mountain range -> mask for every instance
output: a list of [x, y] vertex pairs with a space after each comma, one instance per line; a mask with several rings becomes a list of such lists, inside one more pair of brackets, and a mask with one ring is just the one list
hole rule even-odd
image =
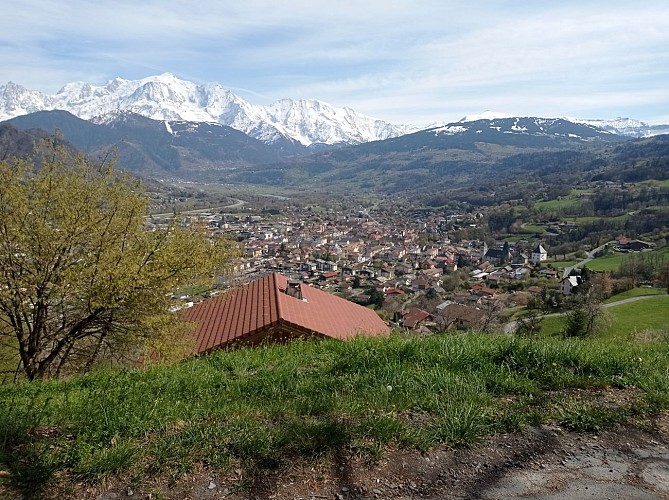
[[[388, 192], [451, 187], [512, 172], [523, 174], [533, 169], [562, 169], [577, 162], [580, 171], [598, 163], [601, 153], [635, 138], [669, 133], [669, 126], [651, 126], [633, 119], [591, 120], [568, 118], [519, 117], [490, 111], [465, 117], [459, 121], [422, 128], [393, 125], [361, 115], [348, 108], [335, 108], [318, 100], [281, 100], [269, 106], [254, 106], [216, 84], [199, 85], [165, 74], [136, 81], [115, 79], [100, 88], [79, 82], [66, 85], [55, 95], [47, 95], [10, 83], [0, 88], [0, 117], [7, 145], [13, 137], [25, 149], [38, 138], [56, 132], [79, 150], [94, 155], [105, 155], [113, 147], [121, 166], [148, 178], [176, 178], [209, 182], [236, 182], [302, 185], [311, 183], [355, 189], [374, 189]], [[19, 135], [12, 128], [39, 132]], [[0, 144], [7, 152], [17, 148]]]
[[116, 78], [101, 87], [81, 82], [66, 84], [56, 95], [49, 95], [27, 89], [12, 82], [0, 87], [0, 121], [44, 110], [65, 110], [83, 119], [103, 121], [121, 111], [129, 111], [155, 120], [205, 122], [227, 125], [263, 142], [281, 147], [288, 153], [299, 152], [301, 148], [318, 149], [319, 145], [356, 144], [398, 136], [417, 129], [407, 126], [395, 125], [360, 114], [349, 108], [338, 108], [318, 100], [302, 100], [282, 99], [266, 106], [252, 104], [222, 87], [219, 83], [198, 84], [180, 79], [168, 73], [137, 80]]
[[[217, 123], [237, 129], [282, 151], [284, 156], [325, 149], [329, 146], [358, 144], [397, 137], [429, 127], [391, 124], [359, 113], [347, 107], [338, 108], [314, 99], [282, 99], [266, 106], [252, 104], [215, 82], [200, 85], [180, 78], [170, 72], [138, 80], [114, 79], [101, 86], [81, 82], [67, 83], [57, 94], [51, 95], [28, 89], [12, 82], [0, 87], [0, 121], [39, 111], [52, 110], [65, 110], [84, 120], [109, 121], [118, 112], [132, 112], [155, 120]], [[627, 118], [617, 118], [613, 120], [591, 120], [564, 118], [569, 121], [593, 126], [613, 133], [634, 137], [641, 137], [669, 133], [669, 125], [649, 125], [640, 121]], [[461, 122], [507, 118], [514, 116], [502, 113], [485, 112], [464, 117]]]

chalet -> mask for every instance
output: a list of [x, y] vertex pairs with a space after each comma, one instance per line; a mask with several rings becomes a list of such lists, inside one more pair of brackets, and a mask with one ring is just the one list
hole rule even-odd
[[200, 354], [235, 345], [256, 345], [267, 341], [278, 342], [307, 337], [328, 338], [346, 340], [359, 335], [372, 336], [389, 335], [389, 328], [374, 311], [300, 282], [291, 281], [276, 272], [200, 303], [182, 312], [180, 319], [196, 324], [195, 336], [196, 340], [195, 353]]
[[560, 281], [560, 289], [562, 294], [567, 296], [571, 295], [577, 292], [578, 287], [583, 283], [581, 276], [567, 276]]
[[484, 313], [476, 308], [456, 303], [452, 303], [442, 309], [439, 319], [439, 323], [446, 329], [453, 327], [459, 329], [464, 329], [473, 328], [479, 325], [485, 317]]
[[652, 243], [646, 242], [639, 240], [633, 240], [626, 237], [619, 237], [617, 240], [617, 246], [619, 250], [630, 251], [638, 251], [650, 249], [656, 246]]
[[423, 324], [427, 321], [431, 319], [431, 315], [427, 312], [423, 310], [415, 308], [413, 308], [406, 311], [402, 314], [402, 323], [405, 328], [413, 330], [417, 329]]
[[558, 276], [558, 271], [548, 268], [544, 268], [539, 271], [539, 275], [549, 278], [557, 278]]

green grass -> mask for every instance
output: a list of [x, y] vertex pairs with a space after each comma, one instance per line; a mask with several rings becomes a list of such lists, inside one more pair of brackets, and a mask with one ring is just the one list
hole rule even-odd
[[[638, 253], [621, 253], [617, 252], [613, 254], [594, 259], [585, 265], [591, 270], [600, 272], [603, 271], [617, 271], [625, 258], [633, 258], [634, 255], [638, 255]], [[662, 255], [669, 258], [669, 246], [659, 249], [641, 253], [645, 254]]]
[[656, 187], [669, 187], [669, 179], [664, 179], [666, 180], [652, 180], [642, 181], [637, 184], [645, 184]]
[[568, 222], [575, 222], [581, 224], [586, 224], [596, 222], [602, 220], [612, 221], [615, 220], [622, 221], [626, 220], [630, 218], [630, 214], [623, 214], [618, 216], [613, 217], [591, 216], [582, 216], [566, 217], [562, 218], [563, 221]]
[[579, 208], [581, 203], [580, 198], [580, 194], [586, 191], [573, 189], [569, 195], [557, 199], [537, 201], [534, 206], [537, 210], [546, 212], [550, 211], [561, 210], [567, 212]]
[[577, 198], [572, 196], [568, 196], [560, 199], [552, 200], [545, 200], [536, 202], [534, 206], [537, 210], [542, 211], [562, 210], [567, 211], [576, 209], [581, 205]]
[[574, 406], [572, 399], [554, 391], [577, 389], [599, 391], [609, 387], [639, 387], [643, 397], [616, 410], [617, 422], [644, 411], [657, 411], [668, 406], [669, 343], [602, 343], [596, 340], [520, 339], [482, 334], [461, 334], [414, 338], [395, 336], [388, 338], [294, 343], [222, 352], [170, 366], [134, 371], [99, 372], [67, 381], [38, 382], [0, 388], [0, 468], [9, 471], [13, 488], [38, 497], [55, 480], [95, 482], [118, 473], [132, 481], [154, 476], [177, 478], [198, 467], [276, 468], [296, 460], [333, 456], [343, 451], [378, 459], [387, 445], [424, 450], [439, 443], [472, 443], [489, 433], [510, 431], [544, 422], [559, 422], [576, 429], [608, 422], [598, 416], [596, 403], [584, 402], [585, 407]]
[[[665, 333], [669, 335], [669, 295], [664, 294], [659, 296], [619, 305], [611, 307], [607, 309], [610, 316], [610, 323], [598, 337], [600, 339], [612, 340], [622, 342], [627, 342], [638, 334], [645, 332], [661, 336]], [[560, 336], [565, 326], [565, 318], [560, 316], [545, 317], [542, 323], [542, 334], [548, 336]]]
[[565, 261], [558, 261], [550, 262], [551, 266], [557, 269], [563, 269], [567, 267], [573, 266], [579, 262], [581, 261], [579, 260], [567, 260]]
[[532, 224], [525, 224], [522, 228], [522, 232], [525, 233], [542, 233], [546, 232], [546, 226], [542, 225]]
[[629, 255], [624, 253], [614, 253], [614, 254], [594, 259], [586, 264], [587, 268], [592, 270], [601, 272], [605, 271], [609, 271], [609, 272], [618, 270], [623, 259]]
[[630, 298], [643, 296], [656, 295], [664, 295], [667, 293], [665, 289], [652, 288], [644, 287], [637, 287], [615, 295], [611, 297], [604, 301], [605, 303], [609, 303]]

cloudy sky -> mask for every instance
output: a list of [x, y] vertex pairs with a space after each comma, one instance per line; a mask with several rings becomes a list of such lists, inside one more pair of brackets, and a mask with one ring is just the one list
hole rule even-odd
[[3, 0], [3, 14], [0, 18], [0, 85], [12, 81], [28, 88], [52, 94], [71, 81], [83, 81], [100, 86], [115, 77], [137, 79], [166, 72], [200, 83], [216, 81], [254, 104], [267, 104], [279, 98], [315, 98], [392, 122], [424, 125], [440, 121], [454, 121], [465, 115], [490, 110], [522, 116], [575, 116], [585, 118], [631, 117], [652, 123], [669, 123], [669, 1], [563, 0], [559, 1], [507, 0], [470, 2], [443, 0], [235, 0], [143, 0]]

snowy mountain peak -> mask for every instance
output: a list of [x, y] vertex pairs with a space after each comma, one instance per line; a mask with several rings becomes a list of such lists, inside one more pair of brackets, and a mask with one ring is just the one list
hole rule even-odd
[[56, 95], [46, 95], [28, 90], [11, 82], [0, 89], [0, 120], [43, 110], [61, 109], [87, 120], [119, 111], [128, 111], [158, 120], [181, 120], [199, 122], [215, 122], [238, 129], [257, 139], [270, 144], [280, 141], [298, 142], [306, 146], [314, 144], [353, 144], [395, 137], [417, 129], [409, 127], [393, 125], [358, 113], [349, 108], [337, 108], [321, 101], [282, 99], [267, 106], [251, 104], [215, 82], [202, 85], [182, 79], [169, 72], [137, 80], [113, 79], [101, 87], [82, 82], [67, 83]]
[[487, 110], [483, 112], [478, 114], [467, 115], [458, 121], [461, 123], [472, 122], [474, 121], [485, 120], [503, 119], [508, 118], [513, 118], [514, 116], [508, 113], [498, 112]]

